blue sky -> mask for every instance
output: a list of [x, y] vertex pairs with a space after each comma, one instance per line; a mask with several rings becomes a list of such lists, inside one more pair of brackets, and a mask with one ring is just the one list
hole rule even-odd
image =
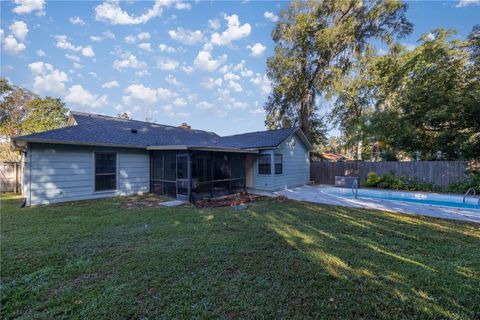
[[[43, 96], [48, 95], [62, 98], [72, 110], [114, 115], [127, 111], [134, 119], [143, 120], [148, 117], [159, 123], [174, 125], [186, 122], [198, 129], [210, 130], [224, 135], [265, 129], [263, 106], [271, 86], [266, 76], [266, 58], [273, 53], [272, 29], [278, 12], [289, 4], [285, 1], [215, 1], [175, 2], [167, 0], [147, 1], [72, 1], [15, 0], [1, 2], [1, 75], [15, 84], [28, 88]], [[408, 17], [414, 25], [414, 33], [400, 42], [413, 47], [420, 35], [440, 27], [457, 29], [459, 38], [464, 39], [475, 23], [480, 23], [480, 0], [456, 1], [409, 1]]]

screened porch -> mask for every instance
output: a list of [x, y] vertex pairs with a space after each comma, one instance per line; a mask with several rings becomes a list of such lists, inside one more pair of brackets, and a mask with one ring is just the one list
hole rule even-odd
[[191, 151], [184, 150], [170, 151], [151, 151], [151, 192], [157, 194], [170, 196], [178, 199], [195, 201], [195, 200], [220, 196], [244, 191], [246, 186], [246, 153], [207, 151]]

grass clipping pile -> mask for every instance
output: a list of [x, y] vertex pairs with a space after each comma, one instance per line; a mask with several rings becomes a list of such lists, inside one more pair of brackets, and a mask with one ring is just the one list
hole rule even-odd
[[231, 207], [244, 206], [251, 202], [260, 201], [276, 201], [283, 202], [289, 199], [283, 196], [272, 197], [245, 193], [240, 194], [229, 195], [221, 197], [209, 199], [199, 200], [195, 201], [194, 205], [198, 208], [213, 208], [231, 206]]

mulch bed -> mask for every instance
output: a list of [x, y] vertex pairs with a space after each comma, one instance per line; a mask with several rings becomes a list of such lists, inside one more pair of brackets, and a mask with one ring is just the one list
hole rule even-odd
[[143, 194], [145, 195], [141, 195], [128, 197], [123, 201], [122, 202], [120, 206], [123, 208], [152, 208], [163, 207], [159, 204], [164, 201], [171, 200], [170, 199], [166, 197], [153, 194]]
[[237, 194], [231, 195], [215, 198], [195, 201], [194, 205], [198, 208], [215, 208], [220, 207], [244, 205], [251, 202], [260, 201], [277, 201], [282, 202], [288, 200], [286, 197], [282, 196], [272, 197], [259, 195], [249, 194]]

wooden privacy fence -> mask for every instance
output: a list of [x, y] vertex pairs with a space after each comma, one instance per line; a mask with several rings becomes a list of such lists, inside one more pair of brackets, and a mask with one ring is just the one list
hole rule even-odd
[[374, 172], [379, 175], [391, 173], [397, 176], [405, 176], [416, 180], [420, 182], [429, 183], [445, 188], [450, 184], [461, 180], [465, 178], [465, 171], [468, 166], [468, 161], [396, 161], [374, 162], [361, 161], [359, 162], [335, 162], [311, 161], [310, 172], [311, 180], [317, 183], [324, 184], [334, 184], [335, 176], [359, 176], [361, 184], [365, 182], [369, 172]]
[[0, 192], [13, 192], [17, 193], [20, 192], [20, 175], [21, 167], [19, 162], [0, 162]]

